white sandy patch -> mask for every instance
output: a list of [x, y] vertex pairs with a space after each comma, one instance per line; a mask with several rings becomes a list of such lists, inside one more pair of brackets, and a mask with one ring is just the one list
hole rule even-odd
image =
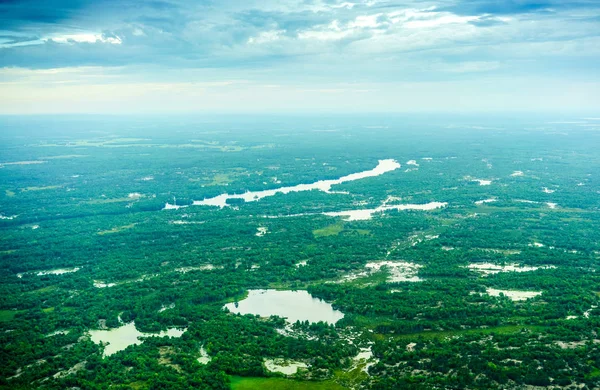
[[134, 192], [135, 193], [130, 193], [128, 194], [128, 198], [133, 199], [138, 199], [144, 196], [140, 193]]
[[185, 208], [189, 206], [185, 205], [181, 205], [171, 204], [167, 202], [163, 208], [162, 210], [177, 210], [181, 208]]
[[579, 317], [574, 315], [570, 315], [566, 317], [566, 321], [567, 320], [577, 319]]
[[47, 163], [47, 161], [41, 160], [34, 160], [32, 161], [24, 161], [12, 162], [8, 162], [0, 163], [0, 168], [3, 168], [4, 166], [19, 165], [31, 165]]
[[[389, 195], [382, 203], [382, 205], [386, 205], [391, 202], [403, 201], [401, 197], [399, 197]], [[366, 202], [356, 202], [359, 203], [363, 203], [361, 204], [356, 204], [359, 205], [365, 205], [369, 203], [365, 201]]]
[[165, 311], [171, 309], [175, 308], [175, 303], [170, 303], [172, 304], [165, 306], [166, 305], [162, 305], [160, 309], [157, 311], [160, 313]]
[[142, 178], [139, 180], [146, 181], [150, 181], [154, 180], [154, 177], [152, 176], [147, 176]]
[[78, 271], [82, 268], [80, 267], [73, 267], [75, 268], [62, 269], [58, 269], [42, 271], [37, 272], [36, 275], [40, 276], [47, 275], [60, 275], [68, 273], [73, 273]]
[[317, 190], [329, 193], [331, 192], [331, 186], [370, 177], [375, 177], [402, 167], [396, 160], [390, 159], [386, 160], [379, 160], [379, 164], [372, 170], [360, 172], [341, 177], [342, 178], [331, 180], [323, 180], [308, 184], [301, 184], [289, 187], [283, 187], [275, 189], [258, 191], [249, 191], [243, 194], [222, 194], [215, 197], [193, 202], [194, 205], [207, 206], [214, 206], [222, 208], [228, 206], [227, 199], [242, 199], [246, 202], [258, 201], [266, 197], [270, 197], [279, 193], [284, 194], [295, 192], [299, 192]]
[[540, 202], [529, 200], [519, 199], [515, 199], [514, 201], [519, 203], [534, 204], [539, 204]]
[[300, 369], [305, 369], [309, 367], [306, 363], [297, 361], [282, 359], [265, 359], [264, 364], [266, 369], [271, 372], [278, 372], [287, 375], [292, 375], [296, 373]]
[[192, 266], [176, 268], [175, 270], [176, 272], [185, 273], [192, 271], [202, 271], [218, 269], [223, 269], [223, 266], [215, 266], [211, 264], [203, 264], [205, 265], [196, 266]]
[[203, 224], [206, 222], [204, 221], [195, 221], [177, 220], [172, 220], [174, 221], [169, 221], [170, 224], [179, 225], [190, 225]]
[[105, 283], [101, 281], [93, 281], [93, 283], [94, 287], [99, 288], [107, 288], [112, 287], [118, 285], [115, 283]]
[[586, 342], [587, 341], [584, 340], [580, 341], [573, 341], [569, 342], [561, 341], [557, 341], [554, 343], [562, 349], [575, 349], [584, 346]]
[[522, 266], [514, 263], [512, 264], [500, 265], [489, 263], [474, 263], [467, 266], [471, 271], [478, 272], [483, 275], [488, 275], [495, 274], [503, 272], [528, 272], [535, 271], [539, 269], [555, 269], [556, 267], [551, 265], [547, 266]]
[[474, 178], [471, 176], [465, 176], [463, 179], [467, 181], [476, 182], [477, 182], [482, 186], [486, 186], [491, 184], [493, 179], [480, 179]]
[[258, 227], [257, 229], [257, 233], [256, 231], [255, 236], [260, 237], [261, 237], [268, 233], [268, 228], [266, 227]]
[[506, 255], [514, 255], [519, 254], [522, 252], [520, 250], [512, 249], [508, 249], [488, 248], [471, 248], [474, 250], [480, 250], [486, 252], [496, 253]]
[[509, 176], [515, 177], [524, 176], [524, 173], [521, 171], [515, 171]]
[[386, 269], [389, 273], [388, 282], [418, 282], [423, 280], [417, 276], [419, 270], [422, 266], [418, 264], [400, 261], [378, 261], [366, 263], [365, 268], [371, 273], [378, 272]]
[[556, 191], [554, 190], [548, 189], [547, 187], [543, 187], [542, 190], [544, 193], [549, 194], [553, 193]]
[[57, 330], [55, 331], [50, 333], [45, 336], [46, 337], [50, 337], [61, 334], [61, 335], [65, 335], [69, 333], [71, 331], [69, 330]]
[[80, 371], [84, 369], [87, 363], [87, 361], [83, 361], [76, 364], [72, 367], [67, 370], [61, 370], [51, 376], [54, 378], [62, 378], [75, 374]]
[[487, 288], [486, 291], [488, 295], [498, 297], [502, 294], [510, 299], [514, 301], [523, 301], [528, 299], [533, 298], [542, 294], [542, 292], [529, 291], [509, 290], [500, 290], [491, 288]]
[[323, 215], [335, 217], [342, 217], [349, 221], [354, 221], [369, 220], [373, 218], [373, 214], [380, 213], [391, 210], [396, 210], [400, 211], [405, 210], [418, 210], [427, 211], [445, 207], [448, 204], [445, 202], [432, 202], [425, 204], [415, 204], [393, 205], [383, 205], [373, 209], [349, 210], [337, 212], [325, 212]]
[[528, 244], [528, 246], [533, 247], [541, 248], [546, 246], [545, 245], [541, 243], [537, 242], [532, 243], [534, 244]]
[[557, 207], [557, 203], [549, 202], [547, 202], [546, 205], [551, 209], [556, 209]]
[[407, 161], [406, 165], [411, 165], [416, 166], [418, 167], [419, 165], [416, 160], [411, 160]]
[[444, 246], [442, 246], [441, 249], [445, 251], [450, 251], [455, 249], [454, 247]]
[[307, 265], [307, 260], [303, 260], [295, 264], [296, 269], [297, 268], [302, 267]]
[[116, 282], [108, 283], [106, 283], [102, 281], [94, 280], [93, 283], [94, 287], [99, 288], [106, 288], [113, 287], [117, 285], [121, 285], [124, 284], [141, 282], [155, 277], [158, 275], [153, 274], [149, 274], [147, 275], [143, 275], [138, 278]]
[[368, 368], [376, 364], [379, 360], [373, 356], [373, 352], [370, 346], [366, 348], [361, 348], [358, 354], [353, 359], [353, 365], [350, 371], [362, 364], [365, 364], [361, 371], [368, 373]]
[[198, 362], [202, 364], [206, 364], [210, 362], [211, 361], [211, 357], [208, 354], [203, 345], [200, 349], [200, 356], [197, 360]]
[[498, 200], [495, 198], [488, 198], [490, 199], [486, 199], [473, 202], [478, 205], [482, 205], [482, 204], [495, 202]]
[[589, 309], [583, 313], [584, 318], [589, 318], [590, 314], [593, 309], [594, 309], [598, 307], [596, 305], [592, 305], [590, 309]]

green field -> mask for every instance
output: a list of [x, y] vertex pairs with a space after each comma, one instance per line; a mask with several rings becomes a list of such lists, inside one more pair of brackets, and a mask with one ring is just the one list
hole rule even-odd
[[277, 378], [262, 378], [240, 377], [231, 377], [231, 390], [254, 390], [261, 389], [284, 390], [303, 390], [308, 389], [313, 390], [342, 390], [347, 389], [332, 381], [324, 381], [320, 382], [316, 381], [298, 381], [289, 379]]

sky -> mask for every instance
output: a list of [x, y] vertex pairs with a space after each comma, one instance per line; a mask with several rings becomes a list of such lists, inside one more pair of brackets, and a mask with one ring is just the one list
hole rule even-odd
[[598, 113], [600, 109], [600, 0], [440, 0], [436, 1], [352, 0], [68, 0], [0, 0], [0, 114], [98, 113], [102, 114], [153, 113], [417, 113], [440, 112], [475, 113], [529, 112], [542, 113]]

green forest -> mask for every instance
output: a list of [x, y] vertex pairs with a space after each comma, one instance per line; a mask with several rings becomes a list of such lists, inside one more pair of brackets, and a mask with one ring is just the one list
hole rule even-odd
[[[0, 389], [458, 389], [518, 389], [526, 386], [600, 388], [600, 154], [600, 133], [591, 128], [534, 117], [479, 118], [420, 116], [290, 117], [168, 118], [69, 116], [59, 117], [0, 117]], [[287, 192], [279, 189], [373, 171], [383, 159], [396, 161], [400, 167], [335, 184], [327, 192], [317, 188]], [[227, 198], [223, 207], [197, 204], [207, 198], [273, 189], [273, 195], [251, 199]], [[279, 305], [267, 300], [274, 292], [308, 292], [307, 301], [293, 298]], [[286, 308], [299, 318], [294, 321], [280, 314]], [[257, 311], [244, 312], [255, 298]], [[360, 214], [332, 215], [352, 210]]]

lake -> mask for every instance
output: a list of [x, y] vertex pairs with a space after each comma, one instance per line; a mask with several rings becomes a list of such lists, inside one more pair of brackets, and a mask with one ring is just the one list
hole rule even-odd
[[303, 290], [291, 291], [288, 290], [284, 291], [269, 289], [267, 290], [250, 290], [247, 298], [236, 303], [229, 303], [223, 306], [233, 313], [258, 315], [264, 317], [275, 315], [286, 318], [288, 322], [293, 323], [297, 321], [307, 321], [315, 323], [321, 321], [331, 324], [335, 324], [336, 322], [344, 317], [343, 313], [335, 309], [328, 303], [320, 299], [312, 297], [308, 292]]
[[104, 356], [108, 356], [125, 349], [131, 345], [137, 345], [143, 342], [141, 338], [154, 336], [159, 337], [163, 337], [167, 336], [174, 337], [180, 337], [185, 331], [185, 329], [181, 330], [177, 329], [170, 329], [157, 333], [144, 333], [137, 330], [133, 321], [120, 327], [106, 330], [89, 330], [91, 341], [97, 344], [104, 343], [109, 343], [105, 347], [104, 352]]

